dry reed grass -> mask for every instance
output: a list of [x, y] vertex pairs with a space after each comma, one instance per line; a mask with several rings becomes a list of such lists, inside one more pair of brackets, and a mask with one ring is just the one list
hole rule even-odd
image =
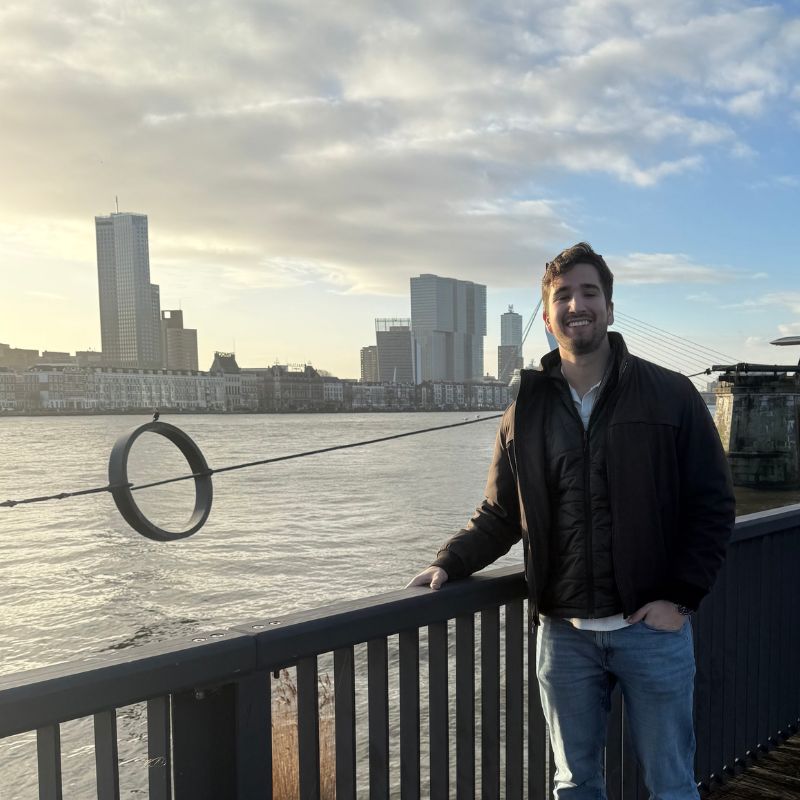
[[[297, 685], [288, 670], [281, 670], [273, 690], [272, 748], [273, 768], [273, 800], [296, 800], [300, 797], [299, 780], [297, 716]], [[331, 678], [326, 674], [320, 674], [318, 688], [319, 694], [320, 792], [321, 800], [335, 800], [334, 695]]]

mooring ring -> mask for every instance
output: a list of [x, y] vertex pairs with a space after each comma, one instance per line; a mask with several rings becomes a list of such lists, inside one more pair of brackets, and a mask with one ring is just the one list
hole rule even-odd
[[[206, 461], [200, 449], [188, 435], [177, 427], [161, 421], [151, 421], [119, 437], [113, 446], [109, 461], [109, 482], [110, 490], [118, 509], [123, 517], [133, 529], [148, 538], [158, 541], [173, 541], [188, 537], [198, 531], [205, 523], [210, 513], [213, 496], [211, 475]], [[168, 531], [153, 524], [142, 512], [134, 501], [128, 478], [127, 466], [131, 447], [138, 437], [147, 431], [163, 436], [177, 446], [186, 459], [194, 477], [195, 495], [194, 509], [185, 529], [181, 531]]]

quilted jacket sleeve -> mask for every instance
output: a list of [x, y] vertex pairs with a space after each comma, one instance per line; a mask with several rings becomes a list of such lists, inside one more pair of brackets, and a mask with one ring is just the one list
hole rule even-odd
[[504, 415], [497, 435], [483, 501], [476, 509], [466, 526], [447, 541], [432, 565], [442, 567], [450, 578], [464, 577], [481, 569], [505, 554], [521, 537], [518, 492], [514, 466], [513, 437], [512, 433], [514, 408], [513, 403]]

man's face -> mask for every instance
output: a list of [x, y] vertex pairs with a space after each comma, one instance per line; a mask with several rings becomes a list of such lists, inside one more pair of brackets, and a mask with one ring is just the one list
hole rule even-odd
[[553, 281], [544, 317], [547, 329], [553, 334], [561, 350], [577, 355], [585, 355], [596, 351], [603, 343], [607, 335], [607, 326], [613, 322], [613, 303], [607, 303], [603, 291], [597, 270], [593, 265], [580, 263]]

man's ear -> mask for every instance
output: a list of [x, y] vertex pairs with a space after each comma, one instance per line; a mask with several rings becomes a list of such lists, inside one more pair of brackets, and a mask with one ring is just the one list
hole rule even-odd
[[614, 308], [613, 301], [609, 303], [608, 308], [608, 323], [609, 325], [613, 324], [614, 320], [614, 316], [613, 312]]
[[546, 311], [542, 311], [542, 317], [546, 328], [548, 332], [553, 333], [552, 327], [550, 321], [549, 315]]

